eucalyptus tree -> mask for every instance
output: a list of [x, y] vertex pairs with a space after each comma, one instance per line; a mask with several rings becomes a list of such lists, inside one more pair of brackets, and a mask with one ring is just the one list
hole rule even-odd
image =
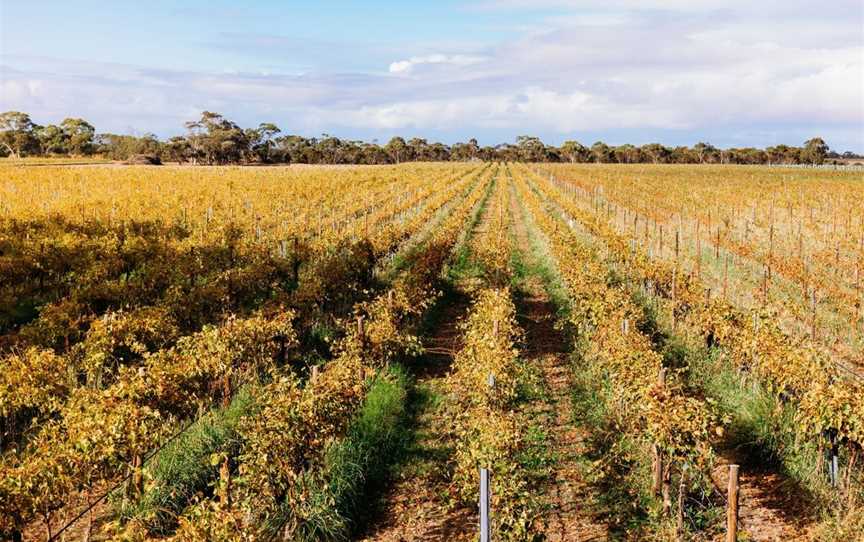
[[91, 155], [95, 150], [95, 127], [85, 120], [80, 118], [66, 118], [61, 122], [60, 126], [66, 138], [67, 152], [73, 155]]
[[590, 150], [579, 142], [572, 140], [568, 140], [563, 143], [561, 147], [561, 154], [565, 160], [571, 163], [578, 163], [590, 161], [592, 155]]
[[820, 164], [824, 163], [829, 150], [828, 146], [822, 138], [816, 137], [805, 142], [802, 150], [800, 154], [801, 161], [811, 164]]
[[30, 154], [38, 154], [39, 150], [39, 141], [36, 135], [37, 126], [32, 121], [28, 114], [16, 111], [9, 111], [0, 114], [0, 146], [10, 155], [16, 158]]

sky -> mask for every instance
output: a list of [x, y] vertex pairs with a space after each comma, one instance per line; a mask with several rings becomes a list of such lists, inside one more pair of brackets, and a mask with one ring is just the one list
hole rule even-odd
[[160, 0], [136, 1], [0, 0], [0, 110], [24, 110], [39, 124], [56, 123], [69, 116], [87, 118], [101, 132], [176, 136], [204, 110], [215, 111], [245, 127], [273, 121], [286, 133], [385, 141], [395, 134], [451, 143], [476, 137], [482, 145], [513, 141], [520, 135], [535, 135], [554, 145], [565, 141], [681, 145], [705, 141], [721, 147], [796, 144], [821, 135], [834, 150], [864, 152], [864, 3], [859, 0], [802, 1], [795, 0], [489, 0], [418, 2], [394, 1]]

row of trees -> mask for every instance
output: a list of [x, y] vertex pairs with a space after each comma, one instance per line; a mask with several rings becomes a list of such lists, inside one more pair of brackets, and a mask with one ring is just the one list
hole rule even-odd
[[93, 141], [96, 135], [95, 128], [85, 120], [77, 118], [67, 118], [58, 125], [39, 126], [34, 123], [26, 113], [11, 111], [0, 114], [0, 151], [5, 156], [64, 155], [90, 155], [97, 151]]
[[205, 111], [198, 120], [186, 123], [187, 134], [162, 141], [150, 133], [141, 137], [96, 132], [95, 128], [83, 119], [69, 118], [57, 125], [38, 126], [26, 113], [11, 111], [0, 114], [0, 156], [53, 156], [58, 155], [91, 156], [96, 155], [115, 160], [125, 160], [137, 155], [146, 155], [166, 161], [200, 164], [272, 163], [353, 164], [379, 164], [412, 161], [442, 161], [497, 160], [547, 162], [646, 163], [798, 164], [821, 164], [830, 159], [861, 157], [850, 152], [841, 155], [831, 151], [821, 138], [810, 139], [801, 147], [779, 145], [765, 149], [747, 148], [719, 149], [701, 142], [692, 147], [667, 147], [659, 143], [612, 146], [599, 141], [589, 147], [575, 141], [567, 141], [559, 147], [545, 144], [538, 137], [520, 136], [515, 143], [481, 147], [475, 139], [450, 145], [419, 138], [394, 137], [385, 144], [341, 139], [327, 134], [312, 138], [283, 134], [275, 124], [263, 123], [255, 128], [243, 128], [219, 114]]

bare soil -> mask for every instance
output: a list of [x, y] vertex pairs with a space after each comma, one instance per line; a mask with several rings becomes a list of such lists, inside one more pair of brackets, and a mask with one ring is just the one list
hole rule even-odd
[[[520, 301], [520, 322], [525, 332], [526, 342], [524, 352], [526, 363], [533, 365], [540, 370], [547, 392], [547, 401], [538, 404], [533, 414], [541, 417], [550, 440], [550, 446], [555, 458], [551, 476], [540, 490], [547, 508], [542, 535], [551, 542], [580, 542], [608, 540], [608, 527], [601, 521], [592, 506], [594, 500], [591, 486], [584, 476], [588, 434], [587, 430], [576, 423], [571, 400], [572, 388], [568, 356], [570, 350], [567, 338], [561, 330], [556, 328], [556, 310], [537, 276], [528, 276], [520, 287], [525, 295]], [[523, 214], [515, 195], [511, 199], [511, 213], [514, 219], [514, 231], [516, 247], [529, 262], [537, 258], [532, 251]]]
[[712, 474], [712, 480], [720, 492], [725, 495], [728, 489], [729, 464], [739, 464], [739, 532], [743, 531], [753, 542], [781, 542], [810, 540], [809, 532], [814, 520], [813, 509], [802, 495], [802, 491], [787, 479], [768, 466], [756, 464], [734, 449], [718, 451], [719, 457]]
[[[452, 452], [452, 443], [447, 441], [448, 421], [432, 398], [447, 394], [446, 381], [456, 354], [461, 348], [461, 335], [458, 325], [468, 311], [469, 303], [467, 296], [456, 293], [455, 299], [445, 300], [433, 331], [424, 340], [425, 355], [409, 367], [415, 378], [415, 390], [428, 396], [418, 407], [414, 424], [415, 442], [408, 459], [377, 504], [379, 509], [360, 540], [364, 542], [467, 541], [476, 539], [479, 524], [478, 509], [457, 506], [450, 487], [449, 458]], [[480, 221], [472, 230], [467, 240], [488, 228], [488, 205]], [[459, 285], [462, 291], [470, 285]]]

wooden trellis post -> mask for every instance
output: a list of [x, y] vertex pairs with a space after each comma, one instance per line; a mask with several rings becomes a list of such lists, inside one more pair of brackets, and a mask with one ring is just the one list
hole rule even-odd
[[769, 241], [769, 249], [767, 261], [768, 263], [768, 280], [772, 279], [772, 265], [771, 265], [773, 257], [774, 232], [774, 226], [773, 221], [770, 226]]
[[671, 481], [671, 473], [672, 475], [671, 463], [664, 466], [662, 479], [663, 479], [662, 489], [663, 507], [663, 515], [667, 517], [671, 515], [672, 502], [671, 497], [672, 486]]
[[143, 494], [144, 487], [143, 470], [143, 460], [141, 454], [137, 454], [133, 456], [132, 471], [133, 469], [132, 478], [132, 487], [134, 498], [139, 499]]
[[815, 341], [817, 337], [817, 296], [815, 286], [811, 292], [811, 339]]
[[[652, 447], [653, 454], [653, 474], [652, 489], [655, 496], [660, 496], [663, 485], [664, 474], [663, 455], [659, 443], [655, 442]], [[661, 390], [665, 388], [667, 369], [664, 367], [659, 370], [657, 385]]]
[[226, 507], [231, 507], [231, 486], [230, 465], [228, 457], [225, 456], [220, 467], [220, 483], [221, 485], [219, 493], [219, 499], [221, 504]]
[[720, 226], [718, 226], [717, 229], [716, 241], [715, 250], [715, 261], [719, 262], [720, 246], [721, 237], [720, 230]]
[[701, 280], [702, 255], [701, 244], [701, 236], [699, 233], [699, 224], [697, 221], [696, 234], [696, 256], [697, 260], [696, 265], [696, 269], [697, 279]]
[[727, 531], [726, 542], [737, 542], [738, 508], [738, 489], [739, 465], [729, 465], [729, 474], [727, 500]]
[[686, 481], [683, 472], [679, 484], [679, 488], [677, 504], [676, 535], [678, 542], [683, 542], [685, 535], [685, 523], [684, 504], [686, 493]]
[[356, 320], [357, 324], [357, 332], [360, 345], [360, 357], [361, 361], [358, 373], [359, 381], [364, 382], [366, 375], [366, 369], [363, 364], [365, 357], [366, 340], [365, 333], [365, 323], [363, 317], [358, 315]]

